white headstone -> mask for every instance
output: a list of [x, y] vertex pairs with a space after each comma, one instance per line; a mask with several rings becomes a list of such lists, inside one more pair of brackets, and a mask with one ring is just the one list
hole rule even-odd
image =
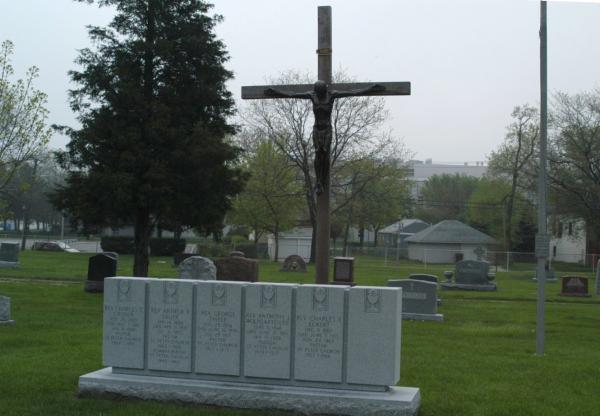
[[154, 279], [149, 282], [148, 345], [148, 368], [154, 370], [191, 372], [192, 364], [192, 318], [193, 282], [170, 279]]
[[103, 331], [103, 363], [107, 366], [137, 369], [144, 369], [145, 314], [146, 286], [146, 279], [112, 277], [104, 279], [104, 308]]
[[294, 358], [295, 378], [301, 380], [327, 382], [342, 382], [343, 349], [344, 313], [344, 300], [346, 288], [342, 286], [320, 285], [305, 285], [298, 287], [296, 303], [295, 352]]
[[276, 379], [290, 379], [292, 299], [294, 284], [254, 283], [246, 288], [246, 305], [244, 320], [245, 327], [244, 332], [244, 375], [248, 377], [260, 377]]
[[196, 328], [195, 372], [203, 374], [218, 374], [240, 376], [240, 351], [242, 308], [242, 288], [247, 283], [239, 282], [210, 282], [204, 281], [197, 283]]
[[4, 296], [0, 296], [0, 324], [11, 324], [15, 322], [11, 320], [11, 299], [8, 297]]
[[352, 287], [349, 293], [348, 316], [347, 373], [347, 383], [388, 386], [397, 384], [400, 376], [400, 348], [401, 332], [402, 288], [366, 287]]

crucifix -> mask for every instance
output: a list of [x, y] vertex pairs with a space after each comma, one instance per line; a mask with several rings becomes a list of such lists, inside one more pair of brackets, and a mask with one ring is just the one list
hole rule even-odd
[[327, 284], [328, 280], [330, 225], [330, 168], [332, 133], [331, 117], [334, 101], [339, 98], [361, 96], [410, 95], [410, 82], [346, 83], [332, 83], [332, 39], [331, 6], [319, 6], [318, 11], [318, 80], [313, 84], [279, 85], [269, 86], [250, 86], [242, 87], [242, 99], [275, 99], [286, 98], [311, 100], [313, 106], [314, 122], [312, 137], [315, 153], [314, 165], [316, 178], [317, 221], [316, 234], [316, 283]]

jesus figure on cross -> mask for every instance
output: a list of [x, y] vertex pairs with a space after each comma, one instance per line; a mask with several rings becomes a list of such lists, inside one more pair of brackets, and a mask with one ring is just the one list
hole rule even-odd
[[332, 136], [331, 116], [335, 99], [339, 98], [365, 95], [369, 93], [378, 92], [383, 92], [386, 88], [378, 83], [361, 89], [341, 91], [329, 90], [326, 82], [320, 80], [315, 82], [313, 91], [299, 92], [288, 92], [273, 88], [268, 88], [264, 90], [265, 97], [280, 98], [287, 98], [310, 99], [313, 105], [314, 121], [312, 138], [315, 151], [315, 157], [314, 164], [316, 176], [316, 187], [315, 192], [319, 195], [323, 193], [324, 189], [327, 189], [330, 175], [330, 159]]

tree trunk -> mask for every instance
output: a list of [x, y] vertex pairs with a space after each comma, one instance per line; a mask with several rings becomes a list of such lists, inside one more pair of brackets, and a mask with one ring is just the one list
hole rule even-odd
[[163, 230], [161, 227], [157, 227], [157, 236], [158, 238], [162, 238]]
[[374, 247], [377, 247], [378, 245], [378, 236], [379, 228], [374, 227]]
[[350, 226], [352, 222], [353, 212], [352, 205], [350, 205], [348, 212], [348, 217], [346, 223], [344, 232], [343, 247], [343, 256], [348, 256], [348, 246], [349, 234]]
[[149, 255], [149, 244], [152, 231], [152, 227], [150, 215], [147, 211], [139, 210], [137, 214], [136, 221], [134, 227], [134, 241], [135, 245], [134, 258], [133, 275], [136, 277], [148, 277]]
[[275, 225], [274, 235], [275, 241], [275, 249], [274, 262], [278, 262], [279, 254], [279, 227], [277, 223]]
[[359, 224], [359, 245], [361, 249], [364, 247], [364, 241], [365, 227], [363, 223]]

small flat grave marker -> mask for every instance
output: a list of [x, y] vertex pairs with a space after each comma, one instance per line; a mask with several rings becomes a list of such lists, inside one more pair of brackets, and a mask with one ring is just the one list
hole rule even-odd
[[590, 296], [588, 289], [588, 278], [580, 276], [562, 276], [561, 279], [562, 285], [561, 296], [571, 296], [586, 297]]
[[2, 242], [0, 245], [0, 268], [13, 268], [18, 267], [19, 263], [19, 255], [20, 247], [18, 243], [8, 243]]
[[0, 325], [14, 325], [15, 321], [11, 319], [11, 301], [10, 297], [0, 296]]

